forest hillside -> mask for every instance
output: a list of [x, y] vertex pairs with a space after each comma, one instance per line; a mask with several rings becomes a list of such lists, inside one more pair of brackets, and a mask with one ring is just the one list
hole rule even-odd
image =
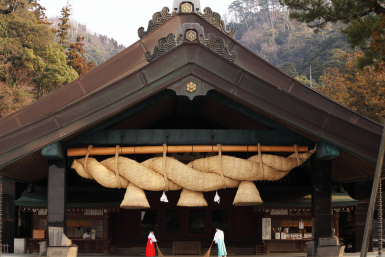
[[349, 52], [354, 52], [349, 46], [344, 35], [341, 34], [341, 25], [337, 24], [333, 25], [328, 25], [322, 32], [315, 34], [313, 29], [309, 28], [307, 24], [298, 22], [289, 18], [290, 10], [279, 4], [278, 1], [234, 1], [229, 7], [229, 14], [225, 16], [228, 26], [236, 29], [235, 39], [249, 49], [276, 66], [280, 68], [292, 77], [296, 77], [306, 84], [310, 85], [310, 66], [312, 70], [312, 77], [316, 83], [319, 83], [324, 70], [331, 67], [336, 68], [340, 68], [343, 64], [339, 58]]
[[364, 0], [360, 1], [330, 0], [328, 5], [311, 5], [308, 0], [237, 0], [232, 2], [228, 9], [228, 14], [224, 15], [227, 27], [234, 27], [236, 31], [235, 39], [249, 49], [297, 80], [345, 106], [374, 120], [380, 122], [385, 121], [385, 4], [380, 0]]

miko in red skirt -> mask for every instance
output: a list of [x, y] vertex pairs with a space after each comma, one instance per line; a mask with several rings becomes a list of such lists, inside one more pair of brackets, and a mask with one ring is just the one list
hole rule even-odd
[[154, 245], [156, 241], [157, 243], [156, 237], [155, 239], [154, 233], [155, 232], [151, 231], [148, 236], [148, 240], [146, 248], [146, 256], [148, 257], [152, 257], [156, 256], [155, 252], [155, 248]]

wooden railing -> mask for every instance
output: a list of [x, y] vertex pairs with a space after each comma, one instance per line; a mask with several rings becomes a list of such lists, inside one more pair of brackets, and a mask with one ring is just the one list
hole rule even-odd
[[5, 245], [1, 245], [1, 253], [9, 253], [9, 245], [7, 244]]

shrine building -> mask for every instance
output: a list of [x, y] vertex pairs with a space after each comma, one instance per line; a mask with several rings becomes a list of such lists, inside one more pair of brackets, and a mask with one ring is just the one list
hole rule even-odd
[[[259, 253], [312, 251], [313, 256], [325, 256], [322, 240], [328, 239], [336, 250], [360, 252], [376, 163], [383, 126], [345, 107], [292, 78], [233, 39], [236, 31], [226, 26], [219, 14], [207, 7], [200, 6], [199, 0], [174, 0], [172, 11], [166, 7], [154, 14], [147, 27], [138, 29], [139, 40], [109, 60], [74, 81], [30, 105], [0, 120], [0, 161], [2, 205], [2, 245], [8, 244], [10, 253], [15, 249], [14, 238], [26, 238], [26, 252], [39, 252], [39, 242], [47, 240], [48, 227], [61, 227], [68, 238], [77, 245], [79, 253], [114, 253], [137, 256], [145, 253], [148, 232], [153, 230], [164, 255], [204, 254], [212, 242], [216, 228], [223, 230], [229, 255], [253, 255]], [[81, 239], [85, 231], [92, 231], [96, 239]]]

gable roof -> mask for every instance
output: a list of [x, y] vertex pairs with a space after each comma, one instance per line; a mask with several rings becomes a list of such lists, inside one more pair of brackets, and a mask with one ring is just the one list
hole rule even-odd
[[[27, 107], [16, 112], [0, 121], [0, 167], [21, 157], [32, 153], [52, 143], [63, 139], [112, 116], [165, 89], [172, 89], [179, 93], [181, 89], [180, 85], [192, 79], [197, 81], [200, 93], [204, 94], [212, 88], [230, 97], [254, 111], [261, 111], [292, 126], [349, 151], [370, 162], [376, 161], [382, 129], [380, 125], [350, 110], [320, 94], [312, 89], [298, 82], [224, 34], [197, 14], [179, 14], [116, 56], [80, 78]], [[158, 40], [172, 32], [176, 33], [183, 23], [198, 23], [203, 26], [206, 34], [213, 33], [224, 40], [229, 49], [238, 53], [238, 58], [233, 64], [201, 44], [183, 44], [172, 50], [162, 57], [148, 64], [144, 56], [145, 51], [152, 51]]]

